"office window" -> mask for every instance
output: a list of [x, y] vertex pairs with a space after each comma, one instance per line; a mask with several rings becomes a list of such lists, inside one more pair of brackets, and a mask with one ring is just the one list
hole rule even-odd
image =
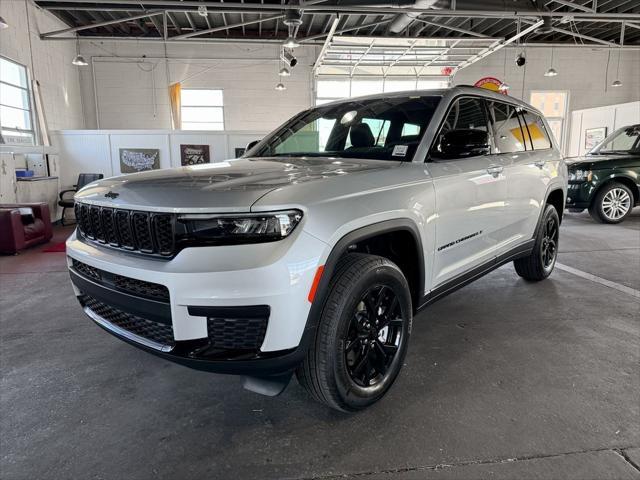
[[224, 130], [223, 91], [210, 89], [181, 89], [181, 129], [186, 130]]
[[20, 144], [33, 145], [35, 141], [35, 132], [33, 122], [33, 112], [31, 104], [31, 98], [26, 67], [0, 56], [0, 131], [6, 144]]
[[548, 123], [552, 134], [553, 134], [561, 150], [564, 144], [564, 134], [568, 105], [568, 93], [565, 91], [531, 91], [530, 104], [542, 112]]

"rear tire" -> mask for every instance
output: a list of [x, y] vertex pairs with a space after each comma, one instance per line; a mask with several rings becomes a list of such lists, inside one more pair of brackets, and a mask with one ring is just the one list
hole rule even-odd
[[554, 268], [557, 259], [559, 235], [559, 217], [554, 205], [546, 204], [541, 220], [537, 228], [533, 250], [529, 256], [515, 260], [514, 265], [516, 271], [519, 276], [529, 281], [540, 281], [545, 279], [550, 275]]
[[603, 187], [596, 195], [589, 208], [589, 213], [594, 220], [601, 223], [614, 224], [622, 222], [632, 211], [634, 200], [633, 194], [629, 188], [623, 184], [616, 182], [612, 182]]
[[412, 313], [411, 297], [408, 284], [399, 267], [386, 258], [367, 254], [351, 253], [346, 255], [338, 262], [321, 315], [314, 340], [296, 374], [301, 385], [317, 400], [334, 409], [347, 412], [364, 409], [382, 398], [396, 379], [403, 364], [411, 331]]

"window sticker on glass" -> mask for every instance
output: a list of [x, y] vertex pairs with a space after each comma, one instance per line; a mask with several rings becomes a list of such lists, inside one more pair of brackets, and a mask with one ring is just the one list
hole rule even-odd
[[393, 150], [392, 155], [393, 156], [398, 156], [405, 157], [408, 151], [408, 146], [406, 145], [396, 145]]

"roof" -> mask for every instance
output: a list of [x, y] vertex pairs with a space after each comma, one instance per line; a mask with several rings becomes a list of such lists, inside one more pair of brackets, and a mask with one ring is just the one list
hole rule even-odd
[[390, 98], [408, 98], [420, 96], [455, 96], [465, 94], [478, 96], [512, 104], [537, 113], [541, 115], [539, 111], [527, 103], [518, 99], [483, 88], [470, 86], [455, 86], [450, 88], [394, 92], [383, 93], [357, 97], [346, 98], [323, 104], [321, 108], [326, 106], [339, 105], [351, 101], [365, 101]]
[[[76, 32], [80, 37], [162, 39], [181, 41], [203, 40], [270, 41], [282, 41], [290, 33], [283, 22], [285, 9], [296, 8], [302, 12], [301, 23], [296, 29], [296, 38], [307, 43], [322, 43], [337, 19], [336, 35], [348, 32], [350, 36], [369, 36], [429, 38], [509, 38], [538, 19], [535, 11], [494, 11], [471, 4], [474, 10], [438, 9], [421, 9], [405, 1], [391, 3], [404, 5], [399, 7], [335, 0], [302, 0], [215, 0], [209, 1], [145, 0], [141, 1], [127, 0], [35, 0], [38, 6], [55, 14], [71, 28], [83, 28]], [[593, 0], [541, 0], [543, 13], [552, 19], [552, 31], [545, 33], [535, 32], [522, 39], [528, 43], [551, 43], [573, 45], [615, 46], [620, 43], [622, 22], [626, 21], [625, 45], [640, 45], [640, 3], [636, 0], [600, 0], [593, 11]], [[399, 32], [389, 33], [389, 23], [400, 15], [413, 9], [417, 18]]]

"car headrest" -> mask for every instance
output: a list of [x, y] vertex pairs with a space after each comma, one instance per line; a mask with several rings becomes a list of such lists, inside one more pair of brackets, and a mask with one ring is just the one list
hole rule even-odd
[[350, 130], [350, 140], [353, 147], [358, 148], [365, 148], [374, 146], [375, 142], [375, 138], [368, 124], [364, 123], [358, 123], [360, 124], [353, 125]]

